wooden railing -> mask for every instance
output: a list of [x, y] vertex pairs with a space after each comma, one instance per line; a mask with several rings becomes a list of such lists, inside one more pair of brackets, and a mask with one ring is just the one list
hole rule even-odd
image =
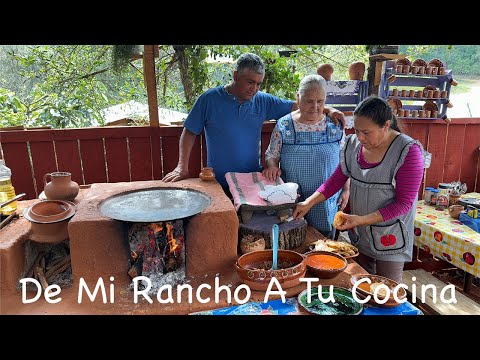
[[[167, 173], [175, 168], [178, 160], [178, 143], [183, 127], [111, 127], [53, 130], [32, 130], [0, 131], [0, 143], [7, 166], [12, 170], [12, 181], [17, 193], [26, 192], [26, 199], [37, 198], [44, 188], [43, 177], [47, 172], [62, 171], [72, 172], [72, 179], [80, 184], [89, 184], [99, 182], [116, 182], [146, 180], [159, 180]], [[449, 182], [459, 180], [466, 183], [469, 191], [480, 191], [479, 171], [480, 163], [479, 149], [480, 143], [480, 118], [454, 119], [448, 126], [442, 120], [426, 121], [410, 121], [405, 124], [405, 132], [422, 143], [427, 151], [433, 154], [430, 168], [425, 171], [424, 181], [419, 193], [420, 197], [425, 186], [437, 186], [439, 182]], [[198, 177], [201, 168], [206, 162], [206, 147], [203, 136], [198, 138], [192, 151], [189, 167], [191, 177]], [[262, 154], [267, 149], [274, 123], [265, 123], [262, 132]]]

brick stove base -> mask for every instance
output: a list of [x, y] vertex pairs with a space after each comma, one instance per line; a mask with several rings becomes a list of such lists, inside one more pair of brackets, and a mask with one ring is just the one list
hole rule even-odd
[[128, 191], [153, 188], [187, 188], [201, 191], [212, 199], [208, 208], [201, 213], [190, 218], [185, 229], [185, 251], [186, 255], [185, 264], [185, 270], [187, 278], [192, 278], [231, 271], [237, 258], [238, 230], [239, 222], [234, 207], [217, 182], [204, 182], [195, 178], [173, 183], [165, 183], [161, 181], [147, 181], [123, 183], [93, 184], [78, 206], [76, 214], [69, 223], [68, 229], [69, 235], [73, 277], [73, 283], [77, 287], [81, 276], [89, 286], [95, 285], [100, 277], [107, 283], [112, 275], [116, 285], [128, 285], [132, 279], [128, 276], [130, 251], [128, 241], [128, 223], [111, 219], [100, 213], [98, 209], [101, 202], [112, 196]]

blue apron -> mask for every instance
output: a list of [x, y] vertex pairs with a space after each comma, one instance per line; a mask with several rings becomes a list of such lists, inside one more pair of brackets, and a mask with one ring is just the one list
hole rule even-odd
[[[343, 135], [342, 129], [334, 125], [327, 116], [327, 123], [326, 130], [319, 132], [296, 132], [291, 114], [279, 120], [278, 126], [282, 139], [282, 147], [280, 159], [280, 164], [282, 171], [282, 179], [286, 182], [294, 182], [298, 184], [302, 201], [314, 193], [332, 174], [339, 164], [340, 156], [340, 141]], [[307, 222], [325, 235], [331, 231], [334, 216], [337, 211], [337, 202], [340, 191], [326, 201], [312, 207], [305, 217]]]

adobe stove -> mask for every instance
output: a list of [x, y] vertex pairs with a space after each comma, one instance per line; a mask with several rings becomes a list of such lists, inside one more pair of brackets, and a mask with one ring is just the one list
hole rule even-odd
[[[93, 184], [79, 205], [76, 214], [69, 223], [70, 251], [74, 284], [78, 284], [80, 277], [89, 285], [94, 286], [100, 277], [106, 280], [113, 276], [116, 284], [129, 285], [133, 276], [155, 272], [162, 274], [176, 270], [184, 264], [186, 279], [229, 272], [233, 269], [237, 257], [238, 229], [239, 221], [233, 205], [218, 183], [201, 181], [197, 177], [174, 183], [165, 183], [161, 181], [145, 181], [118, 183], [105, 183]], [[178, 192], [183, 195], [177, 198]]]

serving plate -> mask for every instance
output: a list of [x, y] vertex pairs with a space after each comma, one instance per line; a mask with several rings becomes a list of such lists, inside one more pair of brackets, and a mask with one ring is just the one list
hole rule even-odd
[[391, 108], [394, 113], [399, 109], [401, 109], [403, 105], [401, 101], [397, 98], [388, 98], [387, 101]]
[[[363, 310], [363, 305], [355, 301], [351, 290], [340, 287], [333, 287], [331, 292], [335, 301], [331, 301], [324, 303], [318, 298], [318, 287], [312, 287], [310, 293], [310, 304], [308, 301], [308, 289], [304, 290], [298, 295], [297, 299], [299, 306], [299, 310], [312, 314], [321, 315], [359, 315]], [[321, 288], [321, 295], [323, 299], [328, 299], [330, 296], [330, 286]]]
[[[350, 281], [353, 287], [357, 283], [356, 292], [357, 296], [363, 299], [370, 295], [370, 298], [368, 304], [378, 307], [389, 308], [398, 306], [403, 303], [396, 301], [393, 295], [394, 290], [399, 284], [393, 280], [382, 276], [364, 273], [362, 274], [352, 275]], [[390, 295], [387, 301], [383, 304], [377, 303], [374, 297], [374, 289], [376, 285], [373, 284], [383, 284], [387, 286], [390, 291]], [[407, 295], [405, 289], [399, 286], [397, 293], [398, 300], [403, 300]], [[370, 280], [370, 284], [364, 281], [361, 283], [358, 282], [365, 279]], [[379, 292], [378, 297], [380, 299], [384, 299]]]

